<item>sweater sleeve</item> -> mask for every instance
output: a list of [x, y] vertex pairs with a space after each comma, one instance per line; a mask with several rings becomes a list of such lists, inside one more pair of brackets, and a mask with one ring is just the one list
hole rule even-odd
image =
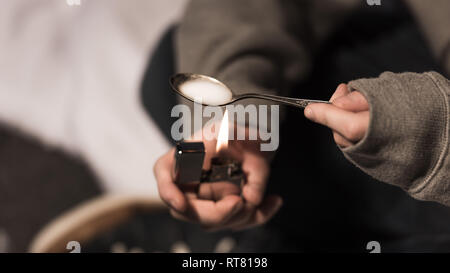
[[357, 144], [342, 150], [346, 158], [375, 179], [400, 187], [409, 193], [413, 198], [429, 201], [435, 201], [450, 206], [450, 158], [449, 151], [450, 111], [449, 107], [450, 83], [446, 78], [435, 72], [429, 72], [421, 74], [411, 73], [395, 74], [387, 71], [378, 78], [357, 80], [349, 83], [350, 89], [360, 91], [368, 100], [370, 107], [370, 125], [365, 137]]

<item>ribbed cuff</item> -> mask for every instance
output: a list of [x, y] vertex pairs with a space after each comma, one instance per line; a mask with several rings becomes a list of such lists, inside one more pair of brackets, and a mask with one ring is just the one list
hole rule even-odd
[[448, 81], [437, 73], [426, 73], [422, 74], [410, 73], [395, 74], [387, 71], [378, 78], [357, 80], [349, 83], [350, 89], [360, 91], [370, 103], [370, 122], [368, 130], [364, 138], [356, 145], [343, 149], [345, 157], [368, 174], [381, 181], [401, 187], [414, 197], [420, 199], [433, 200], [445, 203], [449, 199], [433, 189], [437, 185], [432, 181], [438, 181], [443, 174], [439, 173], [444, 163], [442, 158], [448, 155], [448, 126], [449, 120], [448, 93]]

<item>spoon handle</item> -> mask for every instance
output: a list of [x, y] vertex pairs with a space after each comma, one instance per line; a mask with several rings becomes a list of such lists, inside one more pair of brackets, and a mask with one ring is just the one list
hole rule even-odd
[[273, 101], [296, 107], [303, 108], [312, 103], [323, 103], [330, 104], [330, 102], [326, 101], [319, 100], [301, 99], [285, 97], [273, 95], [266, 94], [250, 93], [238, 97], [238, 98], [235, 99], [238, 100], [246, 98], [253, 98], [264, 99]]
[[321, 103], [330, 104], [330, 102], [328, 101], [317, 100], [301, 99], [296, 99], [297, 106], [301, 108], [307, 108], [305, 107], [312, 103]]

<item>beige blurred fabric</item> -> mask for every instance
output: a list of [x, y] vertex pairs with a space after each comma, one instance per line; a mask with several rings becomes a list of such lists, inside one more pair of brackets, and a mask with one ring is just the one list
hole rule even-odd
[[81, 0], [80, 5], [69, 5], [66, 0], [11, 0], [2, 2], [0, 10], [0, 121], [38, 139], [48, 145], [59, 147], [86, 160], [101, 180], [106, 191], [112, 193], [157, 196], [157, 189], [152, 171], [153, 164], [158, 157], [169, 149], [169, 144], [152, 120], [146, 114], [139, 101], [139, 89], [144, 71], [153, 48], [167, 27], [177, 20], [183, 9], [186, 0], [126, 0]]

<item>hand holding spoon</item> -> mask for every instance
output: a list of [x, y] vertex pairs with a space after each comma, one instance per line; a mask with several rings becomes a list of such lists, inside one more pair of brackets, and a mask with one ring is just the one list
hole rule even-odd
[[198, 74], [180, 73], [172, 76], [170, 80], [170, 84], [173, 90], [188, 100], [210, 106], [224, 106], [243, 99], [252, 98], [264, 99], [281, 103], [301, 108], [305, 108], [310, 103], [329, 103], [328, 101], [301, 99], [285, 97], [273, 95], [254, 93], [246, 93], [238, 95], [234, 94], [233, 91], [217, 79], [207, 76]]

